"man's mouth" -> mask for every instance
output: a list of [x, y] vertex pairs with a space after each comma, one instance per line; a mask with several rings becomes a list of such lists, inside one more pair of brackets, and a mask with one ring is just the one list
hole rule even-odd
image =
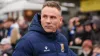
[[52, 26], [44, 26], [47, 28], [52, 28]]

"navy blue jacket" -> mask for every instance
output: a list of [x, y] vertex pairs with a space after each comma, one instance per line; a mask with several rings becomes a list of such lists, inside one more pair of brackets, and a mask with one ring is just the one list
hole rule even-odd
[[54, 33], [48, 33], [44, 31], [41, 25], [40, 20], [40, 15], [38, 14], [36, 14], [33, 19], [31, 25], [30, 25], [28, 33], [25, 34], [20, 40], [17, 44], [15, 50], [12, 55], [13, 56], [75, 56], [77, 55], [68, 48], [68, 43], [66, 38], [59, 32], [58, 31]]

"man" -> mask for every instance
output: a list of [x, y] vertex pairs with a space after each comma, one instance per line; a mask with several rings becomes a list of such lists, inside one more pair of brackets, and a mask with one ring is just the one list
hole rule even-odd
[[95, 35], [94, 40], [93, 38], [94, 42], [96, 41], [100, 41], [100, 37], [99, 39], [100, 33], [100, 19], [92, 19], [92, 23], [94, 24], [92, 24]]
[[1, 52], [1, 56], [11, 56], [13, 51], [9, 38], [3, 38], [0, 43], [0, 44], [2, 48]]
[[59, 29], [60, 25], [62, 21], [61, 13], [61, 9], [58, 3], [57, 3], [53, 1], [49, 1], [47, 2], [43, 5], [43, 7], [41, 12], [41, 16], [38, 14], [35, 15], [29, 28], [29, 32], [22, 37], [18, 43], [15, 49], [15, 51], [14, 51], [12, 56], [76, 56], [68, 47], [67, 39], [60, 33], [56, 30]]
[[92, 41], [90, 40], [84, 40], [83, 44], [82, 45], [82, 53], [78, 56], [92, 56]]
[[14, 24], [15, 20], [12, 18], [8, 18], [4, 23], [4, 29], [5, 27], [8, 31], [7, 32], [7, 37], [10, 37], [11, 35], [11, 33], [14, 27], [11, 26]]
[[100, 56], [100, 42], [96, 42], [93, 46], [93, 52], [92, 56]]
[[20, 38], [19, 27], [19, 26], [16, 22], [15, 24], [15, 20], [13, 18], [9, 18], [4, 22], [4, 26], [7, 30], [7, 39], [8, 37], [11, 42], [12, 47], [14, 48], [18, 39]]

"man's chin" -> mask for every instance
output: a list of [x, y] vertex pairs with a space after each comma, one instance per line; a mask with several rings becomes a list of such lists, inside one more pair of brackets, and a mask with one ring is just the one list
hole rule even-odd
[[49, 30], [44, 30], [48, 33], [55, 32], [57, 31]]

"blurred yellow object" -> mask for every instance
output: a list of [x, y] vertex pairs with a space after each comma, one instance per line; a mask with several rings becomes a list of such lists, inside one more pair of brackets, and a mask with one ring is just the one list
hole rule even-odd
[[84, 12], [96, 11], [100, 11], [100, 0], [81, 0], [80, 5], [80, 9], [83, 13]]
[[33, 13], [32, 10], [27, 10], [26, 12], [27, 16], [32, 16]]

